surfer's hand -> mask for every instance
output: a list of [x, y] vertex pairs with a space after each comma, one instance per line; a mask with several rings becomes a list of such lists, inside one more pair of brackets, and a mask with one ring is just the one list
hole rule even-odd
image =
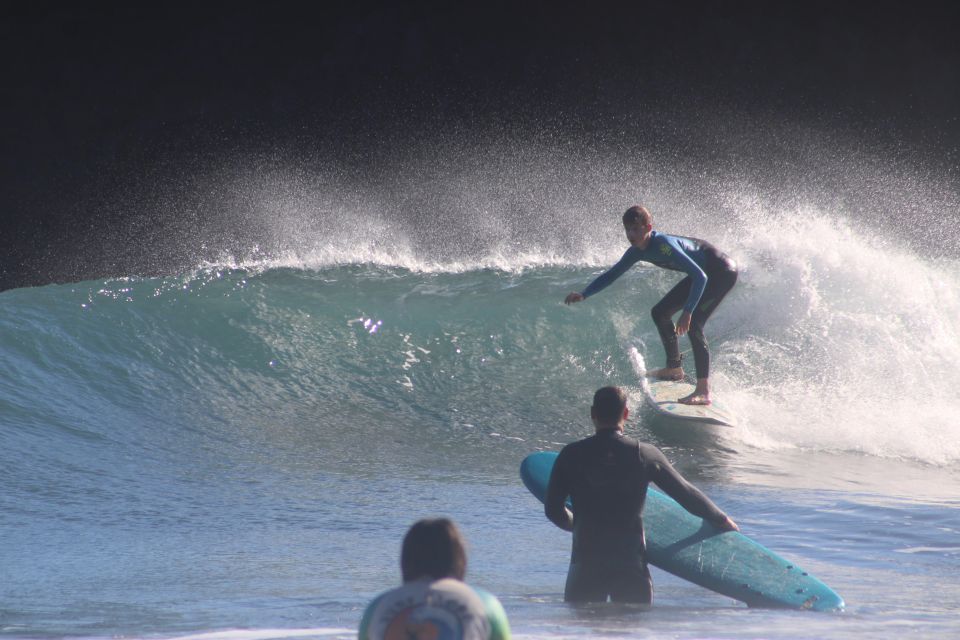
[[568, 305], [574, 303], [584, 300], [584, 296], [580, 293], [576, 292], [572, 292], [565, 297], [564, 303]]
[[714, 524], [717, 528], [723, 531], [735, 531], [739, 532], [739, 528], [737, 524], [728, 516], [726, 516], [723, 521]]
[[682, 336], [686, 334], [689, 330], [692, 318], [692, 314], [690, 312], [684, 311], [681, 315], [676, 325], [676, 332], [678, 336]]

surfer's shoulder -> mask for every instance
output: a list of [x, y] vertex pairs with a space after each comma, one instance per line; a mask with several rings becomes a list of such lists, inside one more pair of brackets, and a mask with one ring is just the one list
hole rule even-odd
[[663, 463], [668, 462], [666, 457], [660, 449], [654, 445], [646, 442], [637, 441], [637, 445], [639, 453], [639, 457], [647, 464], [660, 465]]
[[653, 230], [651, 233], [649, 241], [644, 249], [640, 249], [635, 247], [630, 247], [637, 251], [637, 255], [644, 259], [648, 259], [648, 257], [664, 254], [669, 255], [676, 241], [672, 236]]

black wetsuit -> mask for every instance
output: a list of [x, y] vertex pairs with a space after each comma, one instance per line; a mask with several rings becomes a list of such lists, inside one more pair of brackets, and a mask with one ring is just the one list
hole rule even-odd
[[638, 442], [615, 429], [603, 429], [593, 436], [568, 445], [560, 452], [552, 471], [545, 501], [545, 511], [548, 518], [563, 529], [570, 528], [565, 509], [566, 498], [571, 497], [573, 509], [573, 538], [571, 558], [564, 595], [565, 601], [582, 602], [615, 601], [649, 603], [652, 599], [652, 582], [647, 566], [642, 514], [649, 482], [653, 482], [691, 513], [714, 523], [721, 523], [727, 516], [703, 494], [675, 471], [662, 452], [653, 445]]

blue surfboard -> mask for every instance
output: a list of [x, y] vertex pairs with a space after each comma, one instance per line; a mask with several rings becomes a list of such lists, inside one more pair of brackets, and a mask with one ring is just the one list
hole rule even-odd
[[[709, 523], [689, 513], [675, 501], [651, 486], [648, 490], [643, 516], [649, 562], [655, 566], [711, 590], [743, 602], [752, 607], [794, 608], [827, 611], [843, 609], [844, 600], [825, 584], [799, 567], [738, 532], [721, 532]], [[552, 468], [558, 454], [554, 452], [537, 452], [526, 456], [520, 467], [521, 478], [531, 493], [543, 503]]]

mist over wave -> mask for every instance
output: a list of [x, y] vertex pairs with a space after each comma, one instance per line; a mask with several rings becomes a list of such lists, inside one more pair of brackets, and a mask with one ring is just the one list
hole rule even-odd
[[572, 264], [598, 266], [618, 257], [622, 241], [618, 215], [633, 202], [649, 205], [663, 229], [710, 238], [741, 236], [761, 208], [768, 219], [788, 218], [810, 211], [844, 219], [854, 228], [909, 243], [913, 249], [949, 257], [960, 247], [960, 235], [948, 214], [960, 208], [956, 168], [889, 134], [873, 131], [841, 131], [814, 123], [789, 123], [756, 114], [726, 111], [711, 118], [673, 113], [643, 113], [604, 120], [604, 125], [523, 119], [495, 130], [437, 123], [414, 137], [402, 130], [384, 133], [373, 143], [360, 132], [345, 130], [340, 140], [295, 141], [268, 149], [227, 151], [193, 159], [125, 182], [102, 208], [113, 213], [93, 212], [92, 234], [76, 239], [74, 262], [115, 259], [108, 276], [178, 274], [199, 264], [239, 265], [266, 264], [314, 268], [342, 264], [377, 264], [432, 271]]

